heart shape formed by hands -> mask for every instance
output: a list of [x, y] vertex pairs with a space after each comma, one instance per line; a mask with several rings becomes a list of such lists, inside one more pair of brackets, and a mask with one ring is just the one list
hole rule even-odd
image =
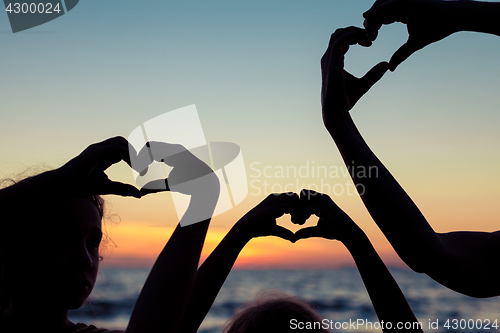
[[369, 70], [363, 77], [359, 78], [355, 77], [344, 69], [344, 58], [350, 46], [358, 44], [367, 47], [371, 46], [372, 42], [369, 37], [366, 30], [356, 27], [349, 27], [336, 30], [331, 36], [329, 45], [321, 60], [322, 82], [321, 98], [323, 114], [323, 120], [327, 129], [333, 129], [339, 118], [346, 112], [350, 111], [361, 97], [388, 71], [390, 65], [386, 61], [382, 61]]
[[[209, 192], [213, 197], [218, 198], [219, 188], [219, 183], [209, 166], [186, 149], [180, 145], [157, 142], [149, 142], [137, 153], [133, 146], [123, 137], [114, 137], [101, 142], [90, 145], [82, 153], [71, 160], [54, 172], [53, 189], [59, 191], [64, 191], [70, 195], [79, 197], [86, 196], [111, 194], [123, 196], [131, 196], [139, 198], [150, 193], [165, 191], [174, 191], [191, 195]], [[109, 179], [105, 172], [109, 167], [123, 160], [134, 170], [140, 174], [146, 174], [153, 161], [162, 162], [173, 167], [168, 179], [155, 179], [148, 183], [139, 190], [133, 185]], [[194, 186], [192, 180], [197, 180]]]
[[377, 0], [370, 9], [363, 14], [365, 27], [371, 40], [373, 40], [377, 37], [379, 29], [384, 25], [388, 25], [397, 22], [401, 22], [407, 26], [408, 35], [408, 39], [393, 55], [390, 60], [390, 70], [394, 71], [396, 67], [417, 51], [432, 43], [439, 41], [454, 33], [462, 29], [461, 25], [466, 26], [471, 24], [471, 21], [477, 20], [472, 15], [465, 20], [459, 16], [468, 11], [458, 7], [465, 5], [465, 1], [459, 4], [454, 1], [417, 1], [395, 0], [391, 1], [381, 0]]
[[[311, 190], [302, 190], [300, 194], [291, 193], [271, 194], [262, 202], [244, 216], [235, 226], [236, 229], [244, 228], [243, 233], [247, 234], [251, 237], [268, 236], [273, 235], [290, 241], [294, 244], [297, 240], [313, 237], [342, 240], [351, 235], [355, 229], [359, 229], [355, 223], [334, 203], [328, 195], [319, 193]], [[292, 223], [302, 225], [314, 214], [319, 217], [317, 225], [300, 229], [294, 233], [285, 227], [276, 224], [276, 219], [287, 213], [291, 215]]]
[[202, 190], [212, 193], [219, 193], [219, 183], [211, 168], [204, 162], [197, 157], [201, 155], [209, 159], [208, 146], [198, 147], [196, 154], [179, 144], [172, 144], [152, 141], [147, 143], [136, 155], [134, 148], [130, 145], [131, 166], [141, 176], [145, 176], [153, 162], [161, 162], [173, 168], [167, 178], [163, 178], [164, 173], [161, 171], [162, 179], [153, 179], [143, 185], [140, 191], [142, 196], [150, 193], [154, 193], [164, 191], [172, 191], [190, 195], [198, 194]]
[[302, 224], [313, 214], [319, 217], [319, 219], [316, 226], [303, 228], [295, 232], [295, 241], [312, 237], [317, 237], [329, 239], [343, 240], [351, 235], [353, 231], [359, 229], [352, 219], [341, 209], [340, 209], [328, 195], [311, 190], [303, 189], [300, 194], [301, 210], [300, 215], [295, 217], [291, 222]]

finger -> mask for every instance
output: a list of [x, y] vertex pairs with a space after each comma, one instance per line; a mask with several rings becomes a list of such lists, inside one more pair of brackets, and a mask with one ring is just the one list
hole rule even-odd
[[328, 195], [324, 194], [311, 190], [305, 189], [301, 191], [300, 199], [302, 208], [305, 214], [313, 214], [321, 218], [327, 216], [329, 212], [333, 209], [340, 210], [338, 207]]
[[368, 41], [368, 38], [364, 30], [356, 27], [350, 27], [342, 30], [341, 34], [334, 33], [331, 39], [331, 43], [325, 60], [322, 61], [322, 79], [323, 83], [322, 88], [322, 99], [326, 96], [333, 96], [340, 97], [339, 95], [343, 96], [345, 92], [343, 72], [344, 64], [344, 55], [348, 50], [350, 45], [356, 44], [361, 40]]
[[366, 33], [365, 32], [362, 39], [358, 40], [358, 44], [363, 47], [368, 47], [372, 46], [372, 40], [370, 39]]
[[399, 0], [387, 0], [385, 1], [376, 2], [370, 9], [363, 13], [363, 17], [370, 23], [370, 21], [385, 24], [390, 24], [395, 22], [401, 19], [401, 14], [408, 10], [407, 4]]
[[192, 153], [188, 150], [182, 145], [178, 144], [173, 144], [164, 142], [150, 141], [145, 144], [150, 149], [152, 156], [155, 161], [159, 161], [167, 159], [172, 156], [192, 156]]
[[276, 236], [289, 241], [293, 243], [296, 241], [296, 237], [294, 233], [287, 229], [281, 226], [277, 225], [271, 230], [270, 236], [271, 235]]
[[349, 49], [349, 45], [354, 45], [360, 43], [366, 43], [370, 42], [366, 34], [366, 30], [361, 28], [355, 27], [350, 27], [344, 29], [343, 33], [336, 37], [331, 46], [333, 50], [337, 49], [341, 51], [343, 56]]
[[378, 32], [381, 28], [382, 24], [378, 22], [372, 22], [365, 19], [363, 23], [363, 25], [365, 29], [367, 32], [368, 38], [372, 41], [376, 40], [377, 36], [378, 36]]
[[[289, 192], [287, 193], [279, 193], [271, 194], [260, 204], [264, 203], [267, 210], [267, 214], [275, 219], [279, 218], [285, 214], [291, 214], [293, 224], [294, 223], [298, 223], [293, 221], [301, 214], [300, 199], [297, 193]], [[307, 218], [303, 219], [301, 217], [300, 221], [305, 220], [300, 224], [303, 224]]]
[[[369, 35], [370, 40], [374, 41], [376, 38], [378, 34], [378, 30], [381, 28], [382, 24], [371, 19], [369, 20], [365, 19], [363, 23], [363, 27], [367, 30], [368, 37]], [[378, 0], [371, 6], [370, 10], [375, 7], [390, 0]], [[365, 18], [366, 12], [362, 14]]]
[[133, 145], [129, 143], [128, 146], [129, 152], [129, 156], [127, 160], [125, 160], [126, 163], [132, 168], [133, 168], [132, 161], [133, 160], [137, 158], [137, 152], [135, 148], [135, 147], [131, 146]]
[[310, 210], [306, 208], [307, 204], [308, 203], [304, 203], [305, 198], [309, 195], [309, 196], [318, 194], [317, 193], [317, 192], [310, 190], [302, 190], [300, 195], [299, 200], [292, 213], [291, 214], [291, 222], [295, 224], [302, 225], [309, 219], [312, 214]]
[[[300, 199], [301, 215], [298, 216], [295, 223], [300, 225], [304, 224], [309, 217], [313, 214], [318, 215], [318, 209], [314, 207], [320, 202], [322, 202], [321, 193], [311, 190], [303, 189], [300, 194]], [[299, 219], [302, 218], [302, 220]]]
[[150, 141], [143, 146], [137, 155], [137, 159], [134, 159], [133, 168], [143, 177], [147, 172], [150, 164], [154, 161], [160, 162], [174, 155], [187, 151], [182, 145], [172, 144], [162, 142]]
[[116, 145], [124, 147], [127, 147], [129, 150], [129, 156], [124, 156], [123, 159], [130, 167], [131, 165], [131, 161], [130, 156], [136, 156], [137, 154], [134, 147], [128, 142], [128, 140], [123, 137], [119, 136], [115, 136], [117, 137], [110, 138], [98, 143], [95, 143], [94, 146], [104, 147], [107, 146], [112, 145]]
[[364, 29], [355, 27], [345, 28], [344, 32], [334, 40], [331, 46], [328, 61], [324, 65], [324, 69], [323, 71], [327, 86], [337, 91], [343, 87], [343, 76], [342, 76], [344, 65], [344, 56], [349, 49], [349, 46], [361, 43], [365, 45], [371, 45]]
[[299, 208], [300, 209], [295, 209], [295, 212], [291, 213], [291, 222], [295, 224], [302, 225], [309, 219], [312, 214], [311, 213]]
[[281, 203], [286, 205], [290, 205], [290, 206], [294, 204], [298, 204], [299, 200], [299, 195], [295, 193], [291, 192], [287, 192], [285, 193], [273, 193], [268, 196], [265, 200], [265, 201], [269, 201], [277, 204]]
[[95, 168], [97, 168], [100, 170], [105, 170], [110, 167], [110, 166], [123, 160], [129, 160], [129, 151], [128, 146], [124, 146], [120, 144], [111, 144], [103, 145], [97, 144], [99, 145], [93, 145], [81, 154], [85, 157], [82, 160], [82, 166], [90, 172]]
[[131, 185], [122, 183], [121, 182], [110, 181], [104, 188], [104, 193], [101, 194], [111, 194], [123, 196], [132, 196], [138, 198], [142, 197], [141, 196], [139, 189], [138, 189]]
[[296, 241], [297, 240], [309, 238], [316, 237], [322, 237], [322, 235], [321, 230], [316, 226], [312, 226], [314, 227], [309, 227], [298, 230], [295, 234]]
[[385, 61], [384, 61], [382, 62], [381, 62], [376, 65], [365, 74], [360, 80], [360, 85], [361, 85], [360, 89], [363, 93], [363, 95], [377, 82], [380, 80], [389, 69], [389, 63]]
[[301, 202], [304, 200], [314, 200], [310, 198], [318, 198], [315, 200], [322, 200], [325, 198], [331, 200], [329, 196], [326, 194], [321, 193], [313, 190], [307, 189], [302, 189], [300, 193], [300, 198]]
[[334, 33], [332, 33], [329, 42], [328, 49], [330, 49], [339, 37], [346, 33], [348, 33], [356, 30], [359, 28], [352, 26], [348, 26], [350, 27], [340, 28], [336, 29]]
[[144, 185], [141, 189], [141, 193], [145, 193], [143, 195], [151, 193], [154, 193], [164, 191], [169, 191], [170, 189], [168, 183], [168, 179], [158, 179], [149, 182]]
[[128, 142], [126, 138], [119, 136], [115, 136], [117, 137], [110, 138], [95, 144], [93, 144], [97, 146], [116, 145], [121, 145], [125, 147], [129, 146], [128, 145]]
[[331, 34], [328, 46], [321, 60], [321, 63], [322, 73], [325, 74], [329, 63], [332, 49], [335, 42], [342, 34], [353, 30], [356, 28], [354, 27], [347, 27], [345, 28], [340, 28], [336, 29], [334, 33]]
[[403, 10], [404, 12], [404, 4], [401, 4], [399, 0], [387, 0], [383, 1], [378, 1], [367, 11], [362, 15], [365, 19], [364, 24], [363, 24], [371, 40], [375, 40], [378, 32], [383, 24], [391, 24], [398, 21], [403, 22], [405, 16]]
[[160, 192], [164, 192], [168, 190], [158, 189], [153, 189], [141, 188], [140, 191], [140, 197], [143, 197], [149, 194], [159, 193]]
[[141, 149], [137, 155], [137, 158], [133, 159], [132, 167], [135, 170], [142, 176], [144, 176], [147, 172], [150, 164], [154, 161], [152, 153], [150, 147], [149, 143], [146, 143]]
[[336, 43], [338, 44], [339, 39], [343, 40], [347, 34], [358, 33], [360, 30], [363, 31], [363, 29], [357, 27], [351, 26], [349, 27], [343, 28], [339, 28], [331, 35], [327, 49], [322, 59], [322, 62], [328, 62], [331, 51]]
[[389, 63], [384, 61], [376, 65], [365, 74], [362, 78], [358, 79], [348, 72], [344, 70], [343, 74], [345, 82], [346, 90], [348, 92], [350, 100], [349, 109], [352, 109], [359, 99], [377, 82], [381, 79], [384, 74], [388, 71], [389, 67]]
[[148, 189], [142, 188], [139, 193], [141, 198], [147, 195], [157, 193], [164, 192], [167, 190], [157, 189]]
[[290, 202], [288, 203], [284, 203], [276, 202], [267, 207], [267, 212], [266, 214], [274, 219], [278, 219], [279, 218], [285, 214], [291, 214], [292, 216], [296, 215], [298, 205], [299, 204]]
[[422, 48], [423, 46], [413, 40], [413, 39], [409, 38], [407, 42], [404, 44], [394, 53], [389, 62], [389, 68], [392, 72], [393, 71], [404, 61], [412, 54]]

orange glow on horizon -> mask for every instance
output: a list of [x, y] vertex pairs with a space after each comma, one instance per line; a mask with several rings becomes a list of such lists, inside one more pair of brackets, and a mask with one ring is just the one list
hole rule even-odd
[[[235, 269], [311, 269], [334, 268], [344, 266], [355, 266], [349, 253], [340, 242], [318, 239], [302, 240], [294, 244], [276, 237], [262, 237], [250, 241], [241, 252], [234, 266]], [[173, 232], [174, 226], [163, 227], [151, 226], [136, 222], [122, 222], [121, 224], [107, 228], [111, 241], [103, 252], [104, 259], [103, 266], [114, 267], [151, 267]], [[201, 257], [201, 262], [206, 259], [227, 233], [227, 229], [215, 228], [208, 231]], [[402, 266], [401, 262], [390, 246], [383, 244], [377, 248], [382, 257], [390, 265]]]

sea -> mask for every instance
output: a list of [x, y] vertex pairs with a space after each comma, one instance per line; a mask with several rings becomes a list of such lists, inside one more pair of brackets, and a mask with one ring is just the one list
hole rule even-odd
[[[311, 304], [327, 322], [332, 332], [382, 332], [381, 327], [357, 269], [353, 267], [319, 270], [233, 270], [230, 274], [198, 332], [203, 333], [220, 333], [222, 327], [238, 307], [247, 302], [254, 300], [256, 295], [263, 290], [281, 291], [289, 295], [297, 296]], [[389, 268], [406, 297], [410, 306], [421, 324], [424, 332], [500, 332], [500, 297], [481, 299], [465, 296], [447, 289], [423, 274], [419, 274], [405, 268]], [[114, 268], [102, 268], [93, 292], [88, 302], [82, 308], [70, 312], [70, 319], [74, 322], [81, 322], [111, 329], [125, 329], [136, 301], [150, 269]]]

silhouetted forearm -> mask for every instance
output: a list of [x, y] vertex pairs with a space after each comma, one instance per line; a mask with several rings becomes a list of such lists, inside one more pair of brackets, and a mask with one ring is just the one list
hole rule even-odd
[[360, 135], [349, 114], [344, 114], [328, 129], [339, 150], [365, 205], [373, 218], [403, 260], [414, 270], [420, 272], [424, 271], [420, 261], [442, 251], [442, 243], [417, 207], [392, 175], [371, 150]]
[[[357, 130], [349, 114], [344, 114], [328, 128], [347, 166], [351, 168], [354, 183], [359, 187], [362, 200], [375, 221], [403, 261], [415, 271], [425, 273], [440, 283], [456, 291], [475, 297], [486, 297], [500, 295], [500, 287], [496, 280], [500, 273], [500, 267], [491, 263], [500, 260], [500, 235], [496, 233], [477, 232], [447, 233], [441, 234], [435, 233], [418, 208], [395, 179], [370, 149]], [[360, 167], [370, 170], [372, 174], [356, 172]]]
[[500, 26], [499, 22], [500, 18], [500, 3], [485, 2], [479, 1], [450, 1], [446, 3], [451, 9], [445, 14], [449, 15], [451, 20], [456, 27], [458, 31], [466, 31], [486, 33], [492, 34], [500, 36]]
[[209, 223], [209, 220], [183, 227], [177, 226], [170, 239], [156, 261], [141, 292], [133, 311], [126, 333], [149, 333], [180, 332], [178, 328], [181, 319], [184, 315], [186, 307], [192, 287], [200, 256]]
[[197, 271], [195, 280], [189, 303], [180, 327], [180, 332], [187, 333], [195, 333], [198, 329], [211, 307], [241, 251], [251, 238], [237, 232], [232, 228], [221, 242], [205, 261]]
[[400, 288], [364, 233], [361, 229], [357, 228], [357, 232], [350, 235], [349, 240], [342, 241], [351, 254], [356, 264], [376, 312], [380, 323], [384, 322], [384, 332], [389, 331], [391, 326], [393, 330], [402, 330], [399, 325], [408, 325], [405, 331], [416, 332], [423, 332], [407, 301]]

